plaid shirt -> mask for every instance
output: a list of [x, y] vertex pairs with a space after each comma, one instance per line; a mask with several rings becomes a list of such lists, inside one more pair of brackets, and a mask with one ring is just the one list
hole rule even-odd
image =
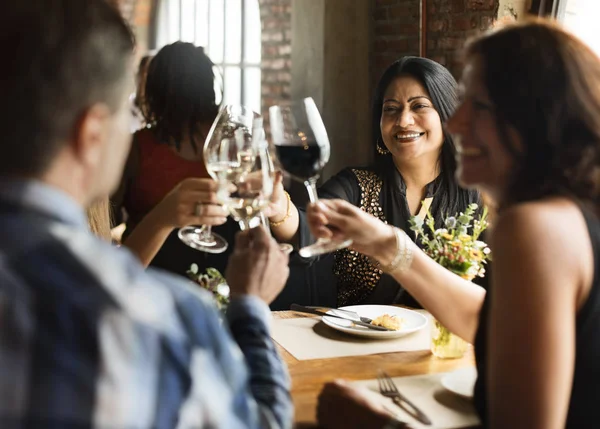
[[247, 297], [232, 302], [227, 315], [228, 330], [221, 322], [210, 295], [193, 287], [189, 282], [161, 272], [145, 270], [130, 253], [97, 239], [89, 231], [84, 213], [66, 194], [36, 182], [0, 182], [0, 429], [104, 428], [108, 429], [185, 428], [291, 428], [293, 409], [289, 394], [289, 376], [269, 335], [267, 306], [257, 298]]

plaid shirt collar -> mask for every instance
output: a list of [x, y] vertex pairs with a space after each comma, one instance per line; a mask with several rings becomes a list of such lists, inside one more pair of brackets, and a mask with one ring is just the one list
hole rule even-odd
[[13, 206], [42, 213], [51, 217], [57, 218], [59, 221], [84, 228], [89, 229], [87, 218], [83, 209], [70, 195], [58, 188], [50, 186], [40, 181], [32, 180], [24, 180], [0, 179], [0, 202]]

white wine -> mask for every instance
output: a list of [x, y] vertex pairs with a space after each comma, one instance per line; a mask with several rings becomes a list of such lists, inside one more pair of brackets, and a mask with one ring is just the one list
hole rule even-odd
[[263, 210], [267, 207], [270, 201], [262, 196], [246, 198], [230, 196], [225, 204], [231, 215], [236, 221], [253, 219]]
[[249, 150], [240, 151], [237, 155], [240, 167], [243, 171], [247, 173], [251, 171], [255, 164], [256, 160], [256, 156], [253, 150], [249, 149]]
[[234, 183], [240, 180], [240, 178], [245, 172], [239, 162], [229, 161], [218, 161], [220, 162], [211, 163], [207, 165], [207, 169], [213, 178], [214, 179], [220, 182], [232, 182]]

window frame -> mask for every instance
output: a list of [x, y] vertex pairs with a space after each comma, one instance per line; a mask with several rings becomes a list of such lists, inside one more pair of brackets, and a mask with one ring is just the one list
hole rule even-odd
[[562, 10], [564, 14], [564, 2], [561, 2], [561, 0], [533, 0], [531, 5], [530, 12], [531, 14], [543, 17], [557, 17], [561, 6], [560, 4], [563, 3]]
[[[261, 64], [262, 58], [261, 49], [258, 50], [259, 54], [257, 61], [247, 61], [247, 55], [249, 39], [245, 37], [247, 29], [247, 18], [250, 2], [254, 2], [259, 9], [260, 18], [260, 0], [239, 0], [241, 5], [240, 12], [240, 54], [239, 61], [231, 61], [226, 58], [227, 40], [227, 0], [222, 0], [222, 51], [220, 55], [221, 61], [215, 61], [215, 55], [210, 51], [212, 30], [211, 25], [211, 11], [218, 0], [206, 0], [208, 15], [206, 19], [207, 29], [206, 35], [207, 37], [204, 49], [214, 63], [219, 72], [218, 80], [221, 88], [225, 90], [225, 73], [227, 68], [239, 69], [239, 99], [241, 105], [248, 105], [247, 86], [246, 78], [249, 69], [258, 71], [260, 79], [256, 83], [260, 89], [262, 76]], [[178, 5], [179, 24], [177, 40], [189, 41], [189, 38], [184, 38], [184, 14], [182, 14], [184, 0], [159, 0], [154, 2], [153, 26], [151, 50], [160, 50], [159, 41], [160, 27], [165, 21], [168, 27], [164, 30], [167, 35], [166, 40], [170, 40], [171, 29], [169, 28], [170, 2]], [[197, 46], [203, 46], [198, 43], [197, 25], [198, 21], [198, 0], [193, 0], [193, 43]], [[262, 101], [262, 95], [259, 88], [257, 104], [254, 108], [260, 109]], [[163, 3], [165, 7], [166, 17], [160, 16]], [[262, 39], [259, 35], [259, 42], [262, 47]], [[171, 44], [175, 40], [167, 42]], [[220, 8], [221, 4], [216, 6]], [[261, 31], [259, 22], [259, 31]]]

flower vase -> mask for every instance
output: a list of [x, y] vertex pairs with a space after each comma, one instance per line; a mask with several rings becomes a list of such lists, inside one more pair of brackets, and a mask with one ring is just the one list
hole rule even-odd
[[[444, 228], [436, 228], [436, 223], [429, 210], [424, 219], [418, 215], [410, 218], [411, 230], [415, 231], [417, 239], [419, 239], [424, 252], [441, 266], [468, 281], [472, 281], [476, 277], [483, 277], [485, 273], [484, 264], [491, 259], [490, 250], [486, 243], [479, 240], [481, 233], [488, 227], [487, 216], [487, 210], [485, 206], [478, 219], [474, 219], [478, 205], [474, 203], [469, 205], [465, 211], [444, 219]], [[431, 329], [431, 351], [438, 358], [459, 358], [463, 356], [468, 346], [467, 342], [453, 334], [436, 320], [432, 318]]]
[[460, 358], [464, 356], [468, 346], [468, 343], [456, 335], [452, 333], [440, 323], [436, 320], [432, 318], [432, 328], [431, 332], [432, 336], [431, 343], [431, 351], [433, 355], [439, 358], [446, 359]]

